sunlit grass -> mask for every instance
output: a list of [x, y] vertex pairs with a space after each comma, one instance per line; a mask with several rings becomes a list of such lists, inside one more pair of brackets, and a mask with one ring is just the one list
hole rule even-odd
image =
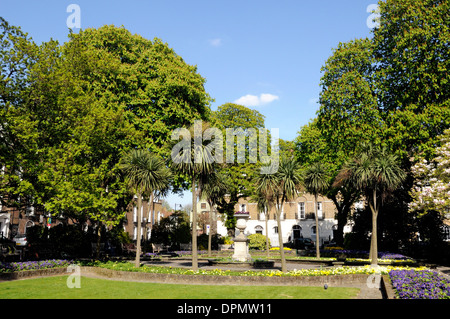
[[119, 281], [81, 277], [80, 288], [68, 288], [67, 283], [68, 276], [54, 276], [50, 277], [3, 282], [0, 283], [0, 299], [348, 299], [355, 298], [359, 292], [359, 288], [329, 287], [325, 289], [321, 287], [277, 286], [244, 286], [206, 285], [163, 284]]

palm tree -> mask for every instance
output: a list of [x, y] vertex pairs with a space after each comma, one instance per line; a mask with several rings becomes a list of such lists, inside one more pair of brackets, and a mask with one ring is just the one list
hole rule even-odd
[[170, 179], [170, 170], [165, 166], [164, 162], [161, 158], [147, 150], [135, 149], [122, 158], [120, 166], [132, 191], [137, 197], [137, 240], [135, 266], [140, 267], [141, 239], [141, 221], [142, 197], [144, 193], [148, 193], [152, 194], [154, 191], [166, 189]]
[[201, 196], [205, 198], [210, 206], [209, 221], [210, 225], [210, 229], [208, 237], [208, 256], [211, 256], [212, 235], [213, 213], [216, 209], [216, 205], [223, 199], [226, 194], [227, 187], [222, 176], [216, 172], [210, 175], [209, 175], [207, 179], [202, 182], [203, 186], [201, 189]]
[[[202, 139], [202, 143], [195, 142], [196, 136], [200, 132], [195, 132], [199, 129], [195, 124], [189, 129], [191, 140], [190, 145], [194, 147], [184, 148], [180, 149], [177, 154], [172, 154], [172, 168], [179, 173], [186, 175], [191, 179], [192, 201], [192, 269], [197, 272], [198, 268], [197, 230], [197, 196], [200, 196], [203, 182], [214, 173], [214, 160], [212, 156], [211, 148], [215, 147], [214, 146], [213, 142], [203, 146], [204, 140]], [[205, 130], [209, 128], [209, 124], [205, 122], [205, 125], [200, 124], [201, 136], [203, 136]]]
[[257, 178], [257, 192], [261, 194], [266, 198], [268, 202], [272, 202], [276, 209], [276, 214], [278, 231], [278, 235], [282, 269], [284, 273], [286, 270], [286, 259], [285, 261], [281, 224], [281, 213], [285, 202], [295, 198], [301, 185], [301, 176], [298, 162], [291, 158], [289, 159], [283, 158], [280, 163], [277, 172], [273, 174], [260, 174]]
[[314, 195], [315, 201], [315, 213], [316, 235], [316, 258], [320, 258], [319, 239], [320, 238], [319, 233], [318, 210], [318, 195], [322, 194], [328, 189], [329, 185], [329, 177], [326, 166], [320, 162], [315, 162], [304, 171], [303, 182], [305, 189], [310, 193]]
[[272, 206], [270, 201], [265, 197], [263, 193], [261, 191], [251, 196], [251, 198], [252, 202], [256, 202], [257, 204], [257, 208], [259, 212], [263, 212], [265, 217], [266, 241], [266, 255], [268, 260], [269, 258], [269, 248], [270, 250], [269, 239], [268, 226], [269, 214]]
[[386, 197], [401, 185], [406, 176], [405, 172], [402, 170], [395, 155], [387, 151], [387, 148], [375, 147], [372, 145], [363, 145], [361, 151], [351, 160], [346, 164], [338, 175], [337, 180], [350, 180], [357, 188], [361, 189], [364, 193], [372, 214], [372, 230], [370, 256], [371, 263], [374, 267], [378, 264], [377, 229], [377, 219], [380, 207]]

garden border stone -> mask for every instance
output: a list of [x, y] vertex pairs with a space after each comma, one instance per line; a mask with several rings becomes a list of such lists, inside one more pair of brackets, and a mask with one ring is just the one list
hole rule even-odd
[[369, 275], [363, 274], [334, 275], [324, 276], [275, 276], [271, 277], [263, 276], [225, 276], [203, 275], [164, 274], [138, 272], [118, 271], [105, 268], [95, 267], [86, 267], [81, 267], [81, 275], [92, 276], [97, 276], [115, 280], [138, 281], [164, 283], [168, 283], [220, 285], [281, 285], [316, 286], [322, 286], [326, 284], [330, 287], [334, 286], [359, 287], [366, 284]]
[[380, 288], [385, 299], [396, 299], [396, 294], [393, 286], [392, 285], [389, 275], [382, 275], [380, 284], [381, 286]]
[[22, 279], [26, 279], [36, 277], [42, 277], [60, 275], [68, 273], [67, 271], [67, 267], [59, 267], [55, 268], [44, 269], [32, 270], [26, 270], [14, 272], [0, 272], [0, 281], [18, 280]]

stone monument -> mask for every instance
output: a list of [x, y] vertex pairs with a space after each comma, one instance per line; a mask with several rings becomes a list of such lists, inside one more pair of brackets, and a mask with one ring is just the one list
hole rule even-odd
[[239, 231], [239, 233], [234, 239], [234, 253], [232, 257], [233, 260], [241, 262], [251, 262], [251, 257], [249, 253], [248, 243], [248, 239], [244, 232], [247, 226], [247, 221], [249, 218], [249, 212], [237, 212], [233, 215], [237, 218], [236, 227]]

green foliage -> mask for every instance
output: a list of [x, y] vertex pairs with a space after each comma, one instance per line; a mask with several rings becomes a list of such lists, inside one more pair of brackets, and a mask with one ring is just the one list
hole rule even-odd
[[212, 113], [211, 120], [216, 122], [218, 126], [222, 129], [231, 128], [236, 128], [240, 127], [244, 129], [253, 128], [257, 129], [264, 127], [265, 116], [258, 111], [248, 108], [244, 106], [232, 103], [226, 103], [223, 105], [219, 106], [217, 110]]
[[314, 195], [324, 194], [328, 190], [329, 184], [329, 173], [327, 167], [321, 162], [314, 162], [303, 171], [303, 184], [307, 192], [308, 192]]
[[[202, 235], [198, 236], [198, 249], [201, 250], [207, 250], [208, 248], [209, 235], [205, 234], [200, 234]], [[224, 242], [223, 241], [219, 234], [212, 234], [211, 239], [211, 249], [214, 250], [218, 250], [219, 248], [219, 244], [221, 244]]]
[[377, 61], [376, 76], [378, 91], [379, 104], [388, 127], [385, 137], [397, 152], [402, 159], [411, 156], [411, 152], [425, 152], [427, 158], [433, 154], [437, 136], [450, 126], [450, 106], [448, 96], [450, 89], [450, 52], [448, 48], [448, 40], [450, 36], [450, 3], [445, 0], [408, 0], [404, 1], [380, 1], [380, 26], [373, 31], [374, 55]]
[[69, 35], [70, 40], [62, 46], [53, 40], [37, 46], [24, 32], [0, 19], [0, 59], [1, 63], [0, 90], [0, 167], [6, 167], [0, 178], [0, 191], [2, 203], [23, 210], [32, 204], [38, 212], [45, 211], [57, 216], [61, 214], [80, 222], [88, 220], [97, 224], [118, 225], [132, 197], [120, 173], [119, 159], [130, 150], [139, 146], [150, 149], [162, 155], [168, 155], [164, 145], [170, 138], [171, 129], [191, 123], [196, 118], [207, 119], [210, 113], [209, 104], [211, 100], [204, 90], [205, 81], [197, 72], [196, 67], [188, 65], [171, 49], [159, 40], [149, 41], [122, 28], [111, 26], [85, 30]]
[[[295, 141], [296, 147], [295, 155], [302, 164], [307, 166], [314, 162], [320, 161], [329, 165], [332, 182], [345, 162], [358, 152], [357, 146], [362, 142], [384, 146], [396, 153], [403, 168], [408, 172], [410, 165], [409, 158], [418, 154], [429, 161], [434, 155], [439, 136], [450, 126], [450, 103], [448, 96], [450, 81], [449, 69], [450, 53], [448, 46], [450, 20], [448, 0], [412, 0], [402, 1], [388, 0], [379, 2], [381, 16], [379, 27], [373, 28], [373, 38], [359, 39], [339, 44], [322, 68], [323, 74], [321, 79], [320, 108], [315, 119], [301, 129]], [[339, 186], [330, 188], [326, 195], [335, 203], [337, 209], [338, 229], [338, 241], [342, 243], [342, 230], [347, 221], [350, 206], [359, 196], [358, 189], [347, 183]], [[405, 192], [412, 187], [411, 178], [404, 179], [405, 186], [397, 192], [398, 202], [409, 199]]]
[[[252, 234], [248, 236], [247, 237], [249, 241], [249, 249], [261, 250], [265, 250], [266, 248], [266, 236], [265, 236], [261, 234]], [[269, 240], [269, 249], [270, 247], [270, 238]]]
[[176, 212], [171, 215], [167, 217], [161, 219], [159, 223], [154, 225], [152, 229], [152, 234], [151, 241], [154, 243], [159, 243], [167, 245], [175, 249], [179, 249], [179, 243], [189, 243], [191, 238], [190, 226], [189, 221], [189, 217], [184, 213], [180, 212]]
[[339, 44], [322, 69], [323, 75], [321, 79], [320, 108], [317, 114], [316, 124], [326, 144], [325, 150], [332, 163], [339, 168], [355, 151], [355, 147], [362, 141], [378, 141], [383, 124], [378, 108], [375, 92], [376, 86], [374, 82], [372, 49], [373, 45], [369, 39], [361, 39]]
[[[225, 163], [218, 168], [218, 172], [226, 185], [227, 193], [229, 195], [226, 199], [222, 197], [216, 204], [219, 213], [221, 213], [225, 221], [225, 225], [231, 234], [234, 231], [236, 220], [234, 216], [235, 205], [241, 197], [249, 197], [254, 191], [254, 181], [257, 175], [256, 169], [260, 164], [258, 160], [257, 163], [250, 163], [248, 147], [245, 148], [245, 163], [237, 163], [237, 148], [238, 139], [234, 138], [232, 145], [235, 156], [233, 163]], [[224, 149], [231, 146], [226, 146], [226, 129], [242, 129], [242, 134], [246, 136], [245, 142], [249, 144], [249, 129], [255, 129], [259, 137], [259, 129], [264, 128], [264, 121], [265, 117], [259, 112], [238, 104], [231, 103], [227, 103], [219, 106], [217, 110], [213, 112], [211, 118], [214, 125], [221, 129], [224, 139]]]
[[195, 66], [189, 65], [166, 44], [156, 37], [152, 42], [138, 35], [133, 35], [124, 27], [106, 26], [96, 29], [88, 29], [70, 35], [70, 40], [65, 47], [70, 60], [79, 76], [85, 81], [85, 89], [93, 93], [105, 107], [123, 110], [126, 117], [144, 137], [144, 142], [141, 146], [165, 157], [170, 155], [170, 151], [163, 146], [170, 141], [170, 134], [175, 128], [188, 126], [196, 119], [208, 120], [210, 113], [209, 104], [212, 100], [204, 89], [205, 79], [198, 74]]
[[[265, 202], [259, 204], [275, 207], [278, 231], [279, 242], [282, 248], [282, 233], [280, 217], [283, 205], [287, 202], [295, 198], [300, 190], [302, 181], [299, 163], [291, 158], [282, 158], [279, 164], [278, 171], [273, 174], [259, 174], [256, 180], [256, 190], [255, 194], [264, 198]], [[282, 266], [282, 271], [286, 272], [286, 263], [283, 249], [280, 249], [281, 262]]]

